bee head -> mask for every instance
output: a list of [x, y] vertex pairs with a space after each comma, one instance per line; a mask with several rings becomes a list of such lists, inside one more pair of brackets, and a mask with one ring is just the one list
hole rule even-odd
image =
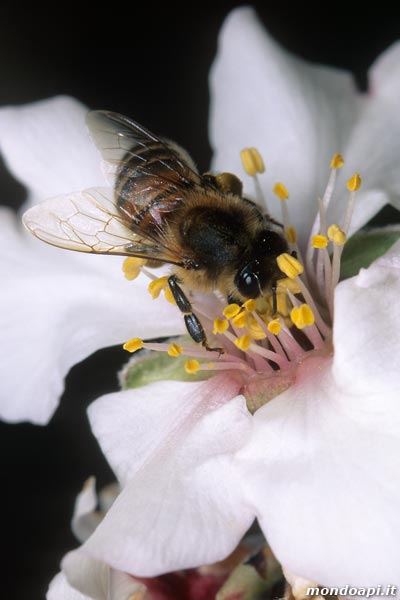
[[242, 296], [248, 299], [254, 299], [262, 295], [281, 274], [276, 263], [276, 257], [287, 251], [287, 244], [283, 236], [273, 231], [265, 229], [261, 232], [257, 238], [251, 250], [250, 256], [248, 261], [238, 269], [234, 282], [236, 287]]

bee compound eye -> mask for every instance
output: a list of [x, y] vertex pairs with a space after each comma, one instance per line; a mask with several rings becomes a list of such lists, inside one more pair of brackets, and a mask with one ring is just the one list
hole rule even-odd
[[260, 294], [260, 289], [259, 278], [250, 265], [246, 265], [237, 275], [235, 279], [235, 283], [237, 288], [241, 294], [245, 297], [249, 299], [253, 299], [257, 298]]

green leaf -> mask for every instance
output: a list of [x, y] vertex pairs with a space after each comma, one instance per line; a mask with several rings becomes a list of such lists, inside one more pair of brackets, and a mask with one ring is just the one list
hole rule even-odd
[[357, 274], [361, 268], [368, 268], [372, 262], [387, 252], [390, 248], [400, 237], [400, 226], [388, 226], [388, 227], [366, 230], [362, 230], [353, 235], [345, 244], [342, 256], [341, 265], [341, 280], [351, 277]]
[[[198, 381], [208, 379], [213, 373], [210, 371], [199, 371], [195, 374], [188, 374], [185, 370], [184, 363], [188, 360], [187, 356], [170, 357], [166, 352], [145, 352], [141, 351], [138, 357], [133, 357], [122, 370], [119, 377], [122, 390], [137, 388], [157, 381], [166, 380], [189, 381]], [[207, 362], [206, 360], [200, 361], [198, 362]]]

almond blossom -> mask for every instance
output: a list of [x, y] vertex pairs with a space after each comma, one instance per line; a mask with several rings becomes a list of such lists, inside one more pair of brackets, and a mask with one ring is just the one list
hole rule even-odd
[[[357, 96], [349, 76], [333, 70], [306, 65], [281, 51], [264, 33], [251, 10], [234, 11], [224, 26], [212, 79], [211, 131], [216, 151], [214, 168], [239, 171], [240, 164], [233, 151], [235, 143], [256, 145], [272, 158], [268, 172], [281, 185], [255, 180], [256, 194], [274, 188], [283, 212], [284, 228], [296, 227], [296, 235], [289, 229], [288, 241], [298, 254], [283, 261], [282, 269], [289, 279], [286, 288], [291, 324], [283, 319], [276, 328], [270, 315], [248, 306], [223, 309], [219, 298], [196, 305], [226, 351], [219, 360], [201, 362], [199, 352], [180, 344], [178, 351], [193, 357], [188, 369], [223, 372], [204, 383], [180, 384], [161, 382], [99, 400], [90, 409], [92, 428], [109, 460], [124, 482], [121, 496], [84, 547], [90, 554], [131, 572], [151, 574], [222, 557], [244, 533], [253, 515], [257, 517], [277, 557], [288, 571], [325, 585], [378, 585], [382, 581], [396, 581], [398, 570], [399, 437], [398, 424], [400, 333], [394, 308], [399, 300], [399, 244], [354, 278], [339, 283], [340, 262], [344, 240], [389, 199], [395, 204], [398, 185], [390, 137], [373, 163], [370, 158], [381, 126], [383, 134], [391, 108], [394, 129], [398, 119], [388, 80], [398, 84], [392, 69], [394, 48], [373, 67], [374, 97]], [[244, 399], [253, 415], [249, 429], [245, 413], [238, 415], [235, 430], [244, 434], [239, 450], [225, 448], [223, 456], [231, 467], [223, 466], [215, 454], [207, 463], [181, 420], [189, 409], [189, 397], [201, 407], [221, 398], [231, 382], [230, 407]], [[363, 182], [335, 156], [327, 173], [332, 154], [339, 149], [362, 174]], [[137, 432], [137, 419], [145, 418], [150, 427], [138, 429], [157, 441], [155, 451]], [[137, 447], [151, 452], [142, 467], [134, 457]], [[169, 345], [141, 343], [149, 349], [165, 351]], [[279, 218], [269, 192], [268, 207], [275, 218]], [[133, 410], [132, 424], [122, 424], [122, 417]], [[271, 86], [281, 101], [269, 100]], [[223, 431], [215, 440], [228, 442]], [[202, 487], [205, 464], [210, 470]], [[204, 434], [203, 447], [208, 449], [209, 438]], [[160, 404], [169, 414], [162, 419]], [[140, 554], [133, 546], [140, 540]]]
[[[277, 558], [289, 572], [327, 586], [397, 584], [399, 556], [400, 445], [398, 400], [400, 388], [400, 333], [396, 310], [400, 289], [400, 243], [350, 279], [339, 282], [342, 251], [347, 239], [387, 202], [398, 204], [400, 188], [398, 161], [398, 129], [399, 45], [388, 50], [371, 68], [371, 95], [359, 95], [349, 75], [336, 70], [307, 64], [283, 51], [263, 30], [250, 8], [235, 10], [225, 22], [211, 76], [210, 136], [215, 150], [213, 169], [242, 173], [238, 150], [248, 146], [245, 187], [276, 220], [282, 220], [290, 251], [278, 258], [283, 280], [277, 295], [279, 319], [272, 302], [225, 306], [219, 296], [192, 298], [210, 337], [214, 334], [225, 353], [216, 358], [185, 342], [149, 343], [155, 327], [164, 322], [158, 311], [166, 310], [166, 330], [160, 329], [157, 337], [179, 332], [163, 297], [157, 301], [157, 319], [144, 317], [143, 331], [140, 317], [128, 327], [122, 318], [126, 340], [134, 327], [137, 337], [126, 347], [132, 351], [142, 347], [189, 358], [185, 368], [192, 373], [205, 371], [210, 379], [193, 382], [162, 380], [100, 398], [88, 410], [92, 428], [123, 489], [108, 513], [81, 548], [87, 556], [135, 576], [144, 577], [223, 559], [234, 549], [256, 516]], [[265, 159], [268, 173], [250, 166], [256, 146]], [[143, 315], [155, 314], [144, 303]]]

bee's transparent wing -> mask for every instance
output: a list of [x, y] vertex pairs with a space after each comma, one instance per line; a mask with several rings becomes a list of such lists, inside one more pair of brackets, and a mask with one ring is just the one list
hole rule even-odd
[[108, 188], [91, 188], [86, 190], [50, 199], [36, 205], [28, 210], [23, 216], [23, 222], [25, 226], [34, 236], [47, 243], [58, 247], [87, 253], [137, 256], [165, 262], [178, 262], [177, 257], [172, 256], [165, 248], [140, 234], [133, 231], [126, 226], [118, 213], [113, 200], [113, 191]]
[[169, 187], [171, 191], [180, 187], [189, 187], [200, 183], [200, 178], [196, 166], [187, 152], [173, 142], [160, 138], [132, 120], [120, 114], [109, 111], [90, 111], [87, 116], [86, 120], [92, 139], [100, 151], [105, 162], [104, 169], [111, 183], [114, 184], [117, 177], [123, 172], [124, 178], [132, 178], [153, 177], [153, 186]]

